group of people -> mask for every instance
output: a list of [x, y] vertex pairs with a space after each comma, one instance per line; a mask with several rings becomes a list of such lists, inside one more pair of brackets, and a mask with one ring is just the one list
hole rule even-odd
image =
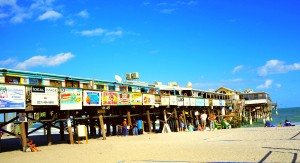
[[[209, 117], [206, 113], [206, 111], [204, 111], [200, 116], [200, 123], [198, 118], [196, 115], [195, 124], [197, 127], [198, 132], [199, 131], [206, 130], [207, 122], [208, 119], [209, 121], [209, 127], [212, 132], [215, 128], [215, 122], [216, 118], [215, 114], [211, 113], [210, 112]], [[187, 127], [185, 127], [184, 118], [183, 114], [180, 114], [179, 119], [179, 131], [183, 131], [187, 130], [190, 131], [194, 131], [195, 127], [190, 123], [189, 122]]]
[[126, 136], [128, 135], [128, 129], [132, 129], [133, 131], [133, 135], [138, 135], [138, 131], [137, 120], [136, 122], [135, 118], [133, 118], [132, 123], [130, 126], [128, 126], [126, 117], [123, 121], [122, 126], [122, 130], [119, 132], [121, 136], [122, 133], [125, 137]]

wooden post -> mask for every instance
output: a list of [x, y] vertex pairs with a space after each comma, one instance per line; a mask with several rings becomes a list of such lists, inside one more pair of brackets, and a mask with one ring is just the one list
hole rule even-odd
[[[132, 126], [131, 118], [130, 111], [131, 110], [127, 109], [127, 113], [128, 125], [131, 126]], [[129, 134], [129, 135], [133, 135], [133, 128], [130, 127]]]
[[70, 144], [74, 144], [73, 134], [72, 129], [71, 119], [69, 118], [70, 116], [70, 111], [67, 111], [67, 118], [66, 116], [67, 120], [66, 118], [68, 128], [69, 136]]
[[106, 135], [104, 127], [103, 115], [101, 113], [99, 116], [100, 125], [102, 133], [103, 139], [104, 140], [106, 140]]
[[[51, 124], [52, 122], [53, 121], [49, 120], [47, 122], [47, 140], [48, 146], [52, 145], [51, 129]], [[47, 114], [46, 117], [49, 118], [50, 118], [50, 112], [49, 111], [45, 113]]]
[[164, 118], [164, 123], [167, 123], [167, 120], [166, 109], [163, 110]]
[[179, 124], [178, 120], [177, 111], [175, 107], [174, 110], [176, 122], [177, 132], [179, 132]]
[[21, 135], [22, 147], [22, 151], [25, 152], [26, 151], [25, 147], [27, 142], [27, 139], [26, 134], [27, 136], [25, 126], [25, 122], [21, 122], [20, 126], [21, 130]]
[[147, 120], [149, 131], [150, 134], [152, 132], [151, 128], [151, 125], [150, 112], [148, 108], [146, 112], [147, 112]]
[[64, 139], [64, 126], [63, 121], [58, 122], [60, 123], [60, 136], [62, 142]]
[[183, 108], [182, 115], [183, 113], [184, 123], [185, 129], [187, 129], [186, 118], [185, 114], [185, 110]]
[[193, 118], [193, 112], [194, 111], [190, 110], [191, 123], [193, 126], [194, 124], [194, 118], [193, 120], [194, 116]]

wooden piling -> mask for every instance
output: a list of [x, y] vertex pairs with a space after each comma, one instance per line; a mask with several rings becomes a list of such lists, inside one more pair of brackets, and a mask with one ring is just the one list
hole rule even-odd
[[176, 121], [177, 132], [179, 132], [179, 124], [178, 119], [177, 112], [176, 108], [174, 108], [174, 112]]
[[[131, 110], [127, 109], [127, 113], [128, 125], [129, 126], [132, 126], [131, 118], [130, 111]], [[129, 135], [133, 135], [133, 128], [130, 127], [129, 134]]]
[[67, 111], [67, 118], [66, 116], [67, 120], [66, 118], [68, 128], [69, 136], [69, 138], [70, 144], [74, 144], [73, 133], [72, 129], [71, 120], [69, 117], [70, 117], [70, 111]]
[[61, 121], [59, 122], [60, 126], [60, 136], [62, 142], [64, 139], [64, 126], [63, 121]]
[[25, 122], [21, 122], [20, 124], [21, 134], [22, 147], [22, 151], [24, 152], [27, 150], [25, 148], [27, 143], [27, 139], [26, 134], [27, 136], [25, 126]]
[[150, 112], [148, 108], [146, 112], [147, 114], [147, 120], [149, 131], [149, 133], [152, 133], [151, 126]]
[[103, 116], [101, 113], [99, 116], [100, 125], [102, 133], [103, 140], [106, 140], [106, 135], [104, 125]]
[[[51, 129], [51, 125], [52, 121], [50, 120], [48, 120], [47, 123], [47, 142], [48, 146], [52, 145], [52, 140]], [[50, 112], [48, 112], [50, 111], [46, 112], [48, 119], [50, 116]]]

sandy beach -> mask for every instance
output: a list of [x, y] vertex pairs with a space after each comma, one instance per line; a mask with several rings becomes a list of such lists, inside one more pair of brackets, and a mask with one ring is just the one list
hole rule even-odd
[[[300, 126], [284, 127], [263, 128], [265, 127], [251, 128], [227, 129], [212, 131], [198, 132], [200, 131], [160, 134], [147, 134], [136, 136], [115, 136], [109, 137], [105, 140], [98, 138], [89, 139], [88, 145], [83, 140], [81, 144], [75, 144], [71, 145], [64, 142], [60, 143], [58, 139], [60, 135], [53, 135], [54, 143], [50, 146], [43, 145], [37, 147], [42, 151], [38, 152], [22, 152], [18, 149], [5, 151], [0, 154], [0, 160], [8, 163], [23, 162], [21, 163], [32, 162], [41, 162], [45, 163], [52, 162], [110, 162], [114, 163], [119, 162], [132, 162], [136, 163], [141, 162], [216, 162], [300, 162], [299, 154], [300, 150]], [[44, 135], [43, 140], [36, 140], [36, 144], [43, 144], [46, 139]], [[2, 145], [8, 145], [8, 140], [2, 140]]]

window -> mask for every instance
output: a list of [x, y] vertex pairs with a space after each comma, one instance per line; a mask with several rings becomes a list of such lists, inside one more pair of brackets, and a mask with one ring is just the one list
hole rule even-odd
[[89, 84], [90, 83], [83, 83], [83, 89], [90, 89]]
[[111, 91], [115, 91], [115, 86], [109, 86], [109, 90]]
[[62, 85], [62, 82], [61, 81], [51, 80], [50, 81], [50, 86], [59, 87], [63, 86]]
[[19, 84], [20, 82], [20, 77], [6, 76], [5, 79], [5, 83], [10, 84]]
[[34, 85], [41, 85], [42, 84], [42, 80], [41, 79], [33, 78], [29, 78], [29, 84]]
[[120, 91], [123, 92], [127, 92], [127, 86], [119, 86]]
[[128, 88], [128, 92], [132, 92], [132, 87], [129, 86]]
[[74, 81], [66, 80], [66, 87], [80, 88], [79, 87], [79, 82], [78, 81]]
[[104, 90], [104, 85], [97, 85], [96, 88], [97, 86], [97, 90]]
[[224, 91], [220, 91], [220, 93], [225, 94], [227, 93]]
[[143, 93], [147, 93], [148, 90], [145, 88], [141, 88], [141, 92]]

